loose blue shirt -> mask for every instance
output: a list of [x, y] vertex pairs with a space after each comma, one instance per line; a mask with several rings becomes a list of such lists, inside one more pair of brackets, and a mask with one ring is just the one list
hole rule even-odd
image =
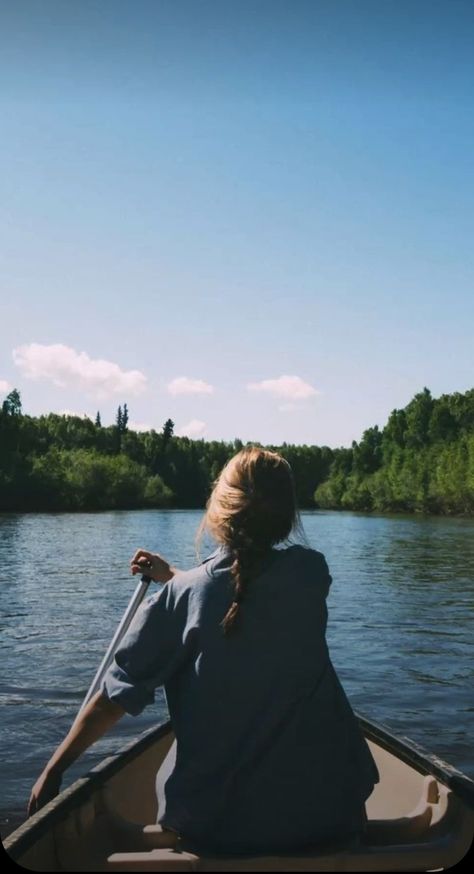
[[176, 762], [160, 794], [159, 822], [200, 846], [220, 851], [241, 853], [283, 851], [332, 839], [358, 828], [364, 803], [378, 778], [375, 764], [329, 657], [325, 636], [327, 616], [326, 597], [332, 580], [322, 553], [300, 546], [273, 550], [257, 577], [248, 584], [235, 630], [226, 637], [220, 625], [233, 599], [232, 554], [222, 546], [198, 567], [176, 574], [170, 582], [141, 605], [103, 681], [103, 691], [133, 716], [154, 701], [154, 688], [163, 685], [176, 738]]

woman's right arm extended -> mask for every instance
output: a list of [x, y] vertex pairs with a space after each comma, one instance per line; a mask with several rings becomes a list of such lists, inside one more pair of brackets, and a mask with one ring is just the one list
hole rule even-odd
[[59, 792], [63, 773], [79, 756], [97, 740], [123, 716], [125, 711], [118, 703], [110, 700], [102, 691], [98, 691], [82, 711], [77, 716], [68, 734], [56, 750], [33, 787], [28, 806], [28, 816], [30, 816], [54, 798]]
[[[95, 694], [87, 705], [77, 716], [68, 734], [56, 750], [32, 789], [28, 806], [28, 816], [32, 815], [58, 794], [60, 787], [63, 773], [82, 753], [104, 734], [127, 712], [118, 701], [114, 700], [102, 689]], [[168, 583], [177, 571], [161, 555], [140, 548], [135, 553], [130, 563], [132, 574], [142, 573], [161, 583]], [[127, 684], [123, 682], [127, 674], [116, 664], [115, 669], [119, 673], [122, 684], [119, 690], [116, 678], [113, 684], [114, 699], [118, 691], [122, 694]], [[155, 635], [151, 646], [145, 646], [145, 656], [152, 659], [156, 644], [163, 643], [164, 633], [155, 641]], [[133, 635], [133, 629], [129, 629], [128, 639], [140, 652], [142, 634]], [[149, 695], [148, 689], [146, 694], [138, 697], [139, 701], [134, 701], [135, 711], [140, 712], [147, 703], [146, 699]], [[132, 693], [134, 680], [129, 683]], [[126, 647], [127, 636], [121, 644]], [[126, 649], [128, 660], [130, 651]], [[113, 667], [109, 673], [113, 677]], [[137, 614], [136, 621], [140, 621]]]

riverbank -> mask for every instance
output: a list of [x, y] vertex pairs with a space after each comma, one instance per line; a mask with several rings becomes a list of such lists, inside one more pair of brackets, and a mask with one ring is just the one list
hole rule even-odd
[[[474, 519], [474, 510], [467, 512], [458, 511], [434, 512], [418, 509], [411, 510], [403, 509], [391, 509], [381, 510], [359, 509], [348, 507], [339, 507], [311, 505], [299, 507], [300, 512], [308, 513], [313, 512], [333, 512], [337, 514], [348, 513], [362, 516], [386, 518], [415, 518], [428, 519], [432, 518], [449, 519]], [[173, 505], [165, 507], [152, 507], [148, 505], [138, 506], [107, 506], [98, 510], [93, 507], [77, 509], [66, 508], [35, 507], [27, 509], [8, 509], [0, 507], [0, 514], [36, 515], [41, 514], [49, 515], [68, 514], [78, 515], [103, 514], [114, 512], [139, 512], [158, 511], [166, 513], [179, 512], [205, 512], [205, 503], [202, 507]]]

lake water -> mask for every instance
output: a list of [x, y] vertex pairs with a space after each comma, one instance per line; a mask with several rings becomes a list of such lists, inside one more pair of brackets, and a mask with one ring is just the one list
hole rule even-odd
[[[308, 544], [325, 552], [333, 578], [329, 601], [328, 637], [332, 659], [355, 710], [411, 738], [474, 778], [474, 687], [474, 521], [465, 519], [382, 517], [317, 511], [302, 514]], [[0, 686], [1, 730], [0, 749], [2, 834], [22, 821], [29, 792], [46, 761], [69, 728], [137, 582], [128, 571], [129, 558], [138, 546], [161, 552], [175, 565], [186, 569], [196, 564], [194, 537], [201, 515], [200, 511], [137, 511], [96, 514], [0, 514], [0, 596], [2, 671]], [[109, 736], [102, 739], [75, 764], [65, 778], [64, 786], [137, 734], [167, 716], [163, 695], [158, 690], [155, 706], [137, 718], [125, 717]]]

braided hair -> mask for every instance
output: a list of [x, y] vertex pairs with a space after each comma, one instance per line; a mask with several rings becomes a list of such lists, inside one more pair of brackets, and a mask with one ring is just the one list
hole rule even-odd
[[233, 580], [233, 600], [221, 624], [226, 635], [235, 630], [241, 619], [241, 607], [252, 579], [256, 575], [274, 545], [286, 539], [299, 520], [297, 510], [294, 484], [290, 466], [281, 456], [274, 452], [251, 446], [242, 450], [227, 463], [215, 484], [207, 505], [206, 513], [200, 531], [207, 528], [218, 541], [227, 545], [231, 550], [233, 558], [231, 569]]

